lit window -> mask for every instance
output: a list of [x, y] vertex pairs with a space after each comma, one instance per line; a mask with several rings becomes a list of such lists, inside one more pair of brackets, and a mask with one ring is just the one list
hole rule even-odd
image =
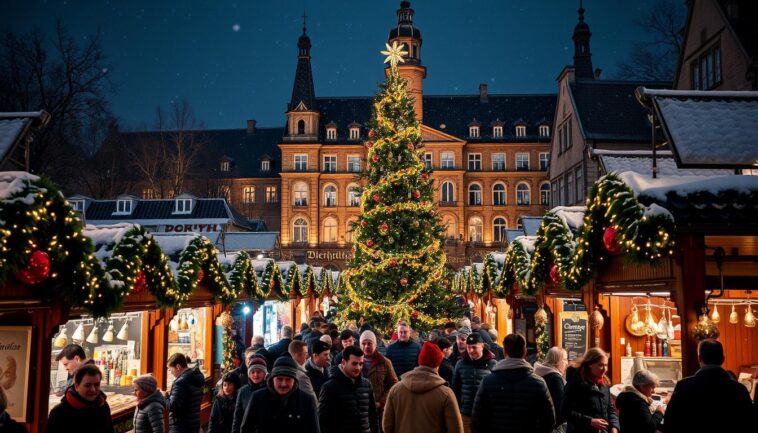
[[264, 172], [269, 172], [271, 167], [271, 162], [268, 160], [262, 160], [261, 163], [261, 171]]
[[498, 183], [493, 186], [493, 206], [506, 206], [506, 190], [505, 185], [501, 183]]
[[478, 138], [479, 136], [479, 126], [470, 126], [469, 129], [469, 137], [474, 138]]
[[481, 218], [477, 217], [472, 217], [469, 221], [469, 242], [482, 242], [483, 234], [483, 224]]
[[353, 241], [354, 229], [354, 225], [357, 223], [357, 219], [353, 218], [347, 222], [346, 226], [345, 239], [347, 243], [352, 243]]
[[455, 163], [455, 157], [453, 152], [443, 152], [441, 156], [441, 168], [444, 169], [454, 169]]
[[549, 137], [550, 133], [550, 127], [547, 125], [540, 125], [539, 128], [539, 135], [542, 137]]
[[192, 201], [191, 199], [175, 199], [175, 213], [180, 214], [186, 214], [191, 213]]
[[307, 171], [308, 161], [308, 155], [306, 154], [298, 154], [294, 155], [294, 171], [304, 172]]
[[540, 152], [539, 155], [540, 170], [543, 171], [547, 171], [549, 167], [550, 156], [549, 152]]
[[515, 132], [517, 137], [525, 137], [526, 135], [526, 126], [524, 125], [517, 125], [516, 128]]
[[220, 169], [223, 172], [229, 172], [230, 170], [230, 165], [231, 167], [230, 161], [226, 160], [222, 161], [221, 160]]
[[220, 188], [220, 196], [228, 201], [230, 201], [230, 187], [227, 185], [222, 185]]
[[243, 187], [243, 203], [248, 204], [254, 204], [255, 202], [255, 187], [253, 186]]
[[121, 214], [130, 214], [132, 210], [132, 201], [130, 200], [117, 200], [117, 208], [116, 213]]
[[303, 207], [307, 206], [308, 202], [308, 187], [306, 183], [302, 182], [296, 182], [293, 188], [293, 195], [294, 193], [293, 200], [294, 206]]
[[324, 197], [323, 202], [325, 207], [337, 207], [337, 188], [333, 185], [329, 185], [324, 188]]
[[271, 185], [265, 187], [266, 199], [266, 203], [278, 203], [278, 198], [277, 187], [272, 185]]
[[493, 137], [498, 138], [502, 138], [503, 136], [503, 127], [501, 126], [494, 126], [493, 129]]
[[358, 155], [349, 155], [347, 158], [348, 172], [355, 172], [353, 173], [361, 172], [361, 157]]
[[326, 136], [327, 140], [336, 140], [337, 138], [337, 129], [333, 127], [330, 127], [326, 129]]
[[308, 239], [308, 223], [302, 218], [298, 218], [293, 225], [293, 242], [298, 243], [306, 243]]
[[351, 140], [359, 140], [360, 138], [360, 128], [356, 127], [351, 127], [349, 131], [349, 136]]
[[146, 188], [142, 190], [142, 197], [145, 199], [152, 199], [156, 198], [157, 195], [155, 190], [151, 188]]
[[442, 182], [441, 191], [441, 202], [444, 204], [452, 204], [455, 202], [454, 193], [453, 183], [449, 181]]
[[493, 154], [492, 155], [492, 170], [495, 171], [505, 171], [505, 154], [503, 153], [495, 153]]
[[84, 200], [70, 200], [69, 203], [73, 210], [77, 212], [83, 212], [84, 210]]
[[337, 170], [337, 156], [335, 155], [325, 155], [323, 158], [323, 171], [326, 172], [336, 172]]
[[541, 205], [545, 206], [549, 206], [550, 204], [551, 186], [547, 183], [543, 183], [540, 187], [540, 201]]
[[360, 187], [356, 184], [350, 184], [347, 189], [348, 206], [353, 207], [360, 207], [360, 202], [361, 194]]
[[529, 169], [529, 154], [527, 153], [517, 153], [516, 156], [516, 169], [519, 171], [528, 171]]
[[481, 186], [478, 184], [471, 184], [469, 187], [469, 205], [478, 206], [482, 204], [481, 195]]
[[336, 219], [330, 217], [324, 220], [323, 241], [327, 243], [333, 243], [337, 242], [337, 231], [338, 225]]
[[496, 217], [493, 222], [493, 238], [495, 242], [504, 242], [506, 239], [507, 223], [505, 219], [501, 217]]
[[478, 154], [468, 154], [468, 170], [471, 171], [480, 171], [481, 169], [481, 154], [476, 153]]
[[442, 224], [445, 229], [445, 234], [446, 238], [456, 240], [458, 232], [456, 226], [456, 221], [454, 217], [450, 215], [445, 215], [443, 218]]
[[516, 189], [517, 197], [517, 205], [522, 206], [526, 206], [530, 205], [530, 191], [528, 185], [524, 183], [518, 184]]

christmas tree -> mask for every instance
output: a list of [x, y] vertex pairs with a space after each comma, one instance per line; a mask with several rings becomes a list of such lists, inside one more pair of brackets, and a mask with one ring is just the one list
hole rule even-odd
[[415, 115], [413, 98], [406, 89], [406, 82], [398, 73], [397, 64], [406, 53], [396, 42], [384, 52], [391, 67], [386, 82], [382, 83], [374, 101], [372, 118], [368, 123], [366, 184], [361, 197], [361, 213], [354, 229], [353, 257], [343, 274], [344, 288], [338, 317], [343, 322], [366, 322], [385, 332], [390, 332], [398, 320], [406, 320], [417, 330], [427, 330], [441, 325], [450, 317], [461, 317], [463, 308], [456, 303], [450, 286], [451, 280], [445, 269], [446, 256], [442, 248], [444, 229], [441, 224], [434, 203], [434, 188], [430, 170], [426, 169], [423, 158], [424, 152], [420, 126]]

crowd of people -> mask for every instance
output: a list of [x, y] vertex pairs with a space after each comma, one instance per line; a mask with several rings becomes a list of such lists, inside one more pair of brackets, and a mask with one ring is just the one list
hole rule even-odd
[[[402, 320], [387, 343], [369, 324], [342, 330], [316, 316], [295, 335], [289, 326], [282, 327], [280, 341], [266, 348], [260, 337], [255, 337], [238, 368], [225, 374], [216, 390], [207, 432], [212, 433], [280, 433], [284, 432], [363, 433], [479, 432], [590, 433], [650, 432], [747, 431], [756, 423], [756, 410], [745, 387], [733, 380], [721, 366], [724, 360], [723, 346], [716, 340], [702, 340], [697, 348], [701, 369], [693, 376], [679, 381], [668, 403], [652, 398], [659, 379], [646, 369], [635, 373], [630, 384], [613, 401], [607, 376], [608, 356], [601, 348], [592, 348], [570, 365], [564, 348], [552, 347], [542, 361], [531, 363], [527, 360], [527, 342], [522, 334], [508, 334], [498, 346], [496, 334], [476, 317], [449, 324], [422, 339]], [[203, 394], [204, 376], [185, 355], [175, 354], [168, 361], [168, 369], [175, 378], [170, 392], [162, 392], [151, 374], [134, 379], [134, 392], [139, 402], [134, 415], [134, 433], [197, 433], [200, 429], [200, 406]], [[66, 347], [61, 355], [72, 377], [59, 405], [52, 409], [46, 428], [49, 433], [69, 431], [75, 424], [77, 432], [113, 432], [108, 402], [100, 389], [101, 372], [76, 347]]]

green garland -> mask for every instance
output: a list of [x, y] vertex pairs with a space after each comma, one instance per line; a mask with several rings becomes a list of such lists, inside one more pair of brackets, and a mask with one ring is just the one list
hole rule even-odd
[[325, 294], [329, 294], [330, 296], [334, 294], [334, 285], [331, 272], [325, 268], [323, 268], [320, 274], [320, 283], [319, 296]]
[[195, 290], [200, 282], [201, 270], [203, 271], [203, 277], [208, 287], [216, 299], [227, 305], [235, 301], [239, 295], [239, 287], [234, 287], [229, 284], [218, 259], [216, 247], [205, 237], [201, 236], [192, 240], [182, 253], [180, 257], [177, 280], [179, 291], [182, 296], [179, 303], [186, 302], [191, 292]]
[[481, 278], [481, 290], [484, 295], [496, 287], [497, 281], [497, 265], [494, 258], [491, 254], [487, 254], [484, 261], [483, 266], [483, 272]]
[[529, 279], [526, 283], [529, 292], [536, 293], [548, 279], [551, 265], [555, 263], [561, 277], [561, 281], [566, 288], [573, 291], [579, 290], [582, 286], [576, 287], [572, 285], [572, 281], [565, 278], [561, 271], [568, 269], [574, 254], [575, 246], [573, 233], [561, 218], [553, 211], [548, 211], [543, 217], [537, 233], [537, 238], [531, 258]]
[[535, 330], [537, 349], [537, 361], [543, 361], [547, 353], [550, 348], [550, 337], [549, 333], [547, 329], [547, 323], [535, 323]]
[[516, 282], [521, 287], [530, 295], [529, 286], [527, 283], [529, 274], [529, 262], [530, 258], [522, 243], [518, 240], [515, 240], [510, 243], [506, 252], [506, 256], [502, 272], [495, 289], [496, 296], [503, 298], [510, 294], [513, 287]]
[[302, 277], [297, 264], [292, 264], [288, 271], [287, 280], [287, 292], [290, 297], [302, 296], [303, 292], [303, 284]]
[[234, 261], [228, 277], [229, 284], [239, 293], [244, 293], [252, 301], [261, 301], [265, 299], [265, 295], [261, 289], [249, 254], [244, 251], [240, 251], [237, 255]]
[[313, 269], [311, 265], [307, 265], [302, 281], [302, 296], [311, 296], [320, 297], [320, 286], [318, 282]]
[[278, 265], [273, 261], [269, 261], [263, 275], [261, 288], [268, 298], [272, 293], [278, 300], [286, 300], [288, 297], [285, 288], [285, 283]]

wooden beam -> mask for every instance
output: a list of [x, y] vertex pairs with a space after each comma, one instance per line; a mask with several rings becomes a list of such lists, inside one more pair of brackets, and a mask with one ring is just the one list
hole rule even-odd
[[700, 310], [705, 304], [706, 277], [705, 254], [705, 240], [703, 234], [685, 234], [679, 236], [676, 241], [677, 249], [675, 256], [678, 264], [678, 275], [674, 297], [681, 320], [682, 372], [684, 376], [693, 375], [699, 368], [697, 353], [698, 340], [694, 337], [693, 329], [697, 323]]

